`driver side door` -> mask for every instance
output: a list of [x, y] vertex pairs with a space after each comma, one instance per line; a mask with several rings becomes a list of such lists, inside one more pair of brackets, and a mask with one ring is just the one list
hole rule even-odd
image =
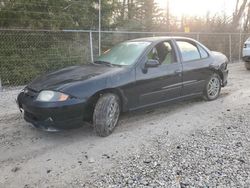
[[[171, 41], [164, 41], [154, 46], [141, 63], [136, 69], [136, 92], [138, 95], [138, 103], [139, 108], [148, 106], [163, 102], [166, 102], [175, 99], [180, 98], [182, 86], [182, 68], [181, 63], [177, 61], [176, 52], [174, 47]], [[155, 67], [147, 67], [147, 62], [152, 58], [159, 61], [159, 65]], [[157, 54], [154, 54], [155, 50]]]

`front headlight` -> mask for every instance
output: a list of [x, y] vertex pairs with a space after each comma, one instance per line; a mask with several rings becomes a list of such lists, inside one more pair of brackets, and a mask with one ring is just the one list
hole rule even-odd
[[36, 100], [38, 101], [45, 102], [50, 102], [65, 101], [69, 98], [69, 95], [59, 92], [52, 91], [46, 90], [42, 91], [41, 91], [38, 96]]

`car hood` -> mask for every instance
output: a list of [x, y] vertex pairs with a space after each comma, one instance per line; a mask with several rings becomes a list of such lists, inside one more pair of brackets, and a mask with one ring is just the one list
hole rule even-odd
[[99, 75], [103, 75], [106, 73], [114, 71], [114, 69], [118, 69], [118, 68], [106, 66], [107, 65], [102, 65], [86, 64], [88, 65], [76, 66], [72, 66], [44, 75], [37, 78], [28, 85], [27, 87], [38, 92], [42, 90], [59, 90], [63, 88], [64, 86], [68, 86], [69, 84], [81, 81], [85, 81], [94, 77], [101, 76]]

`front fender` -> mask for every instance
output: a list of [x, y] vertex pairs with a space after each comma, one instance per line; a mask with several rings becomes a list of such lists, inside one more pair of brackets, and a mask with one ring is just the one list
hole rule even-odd
[[99, 78], [101, 79], [96, 79], [85, 81], [81, 81], [74, 83], [73, 82], [70, 86], [63, 88], [62, 92], [68, 93], [69, 94], [77, 98], [83, 99], [87, 100], [96, 93], [101, 90], [106, 89], [107, 85], [107, 78]]
[[215, 72], [220, 76], [222, 83], [222, 85], [223, 87], [227, 85], [228, 75], [229, 72], [227, 68], [228, 64], [228, 59], [224, 54], [217, 52], [213, 52], [213, 56], [214, 60], [212, 64], [210, 65], [210, 69], [214, 72]]

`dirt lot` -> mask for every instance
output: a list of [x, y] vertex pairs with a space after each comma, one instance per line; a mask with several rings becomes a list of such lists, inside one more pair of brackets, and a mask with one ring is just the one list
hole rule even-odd
[[250, 80], [250, 72], [245, 70], [243, 63], [229, 65], [230, 73], [228, 86], [222, 90], [221, 98], [212, 102], [206, 102], [200, 99], [193, 100], [165, 106], [146, 111], [129, 113], [123, 115], [118, 127], [112, 135], [106, 138], [97, 137], [89, 124], [78, 130], [56, 133], [46, 133], [30, 127], [22, 118], [15, 104], [14, 99], [18, 92], [17, 90], [7, 91], [0, 93], [0, 187], [127, 187], [238, 187], [250, 187]]

